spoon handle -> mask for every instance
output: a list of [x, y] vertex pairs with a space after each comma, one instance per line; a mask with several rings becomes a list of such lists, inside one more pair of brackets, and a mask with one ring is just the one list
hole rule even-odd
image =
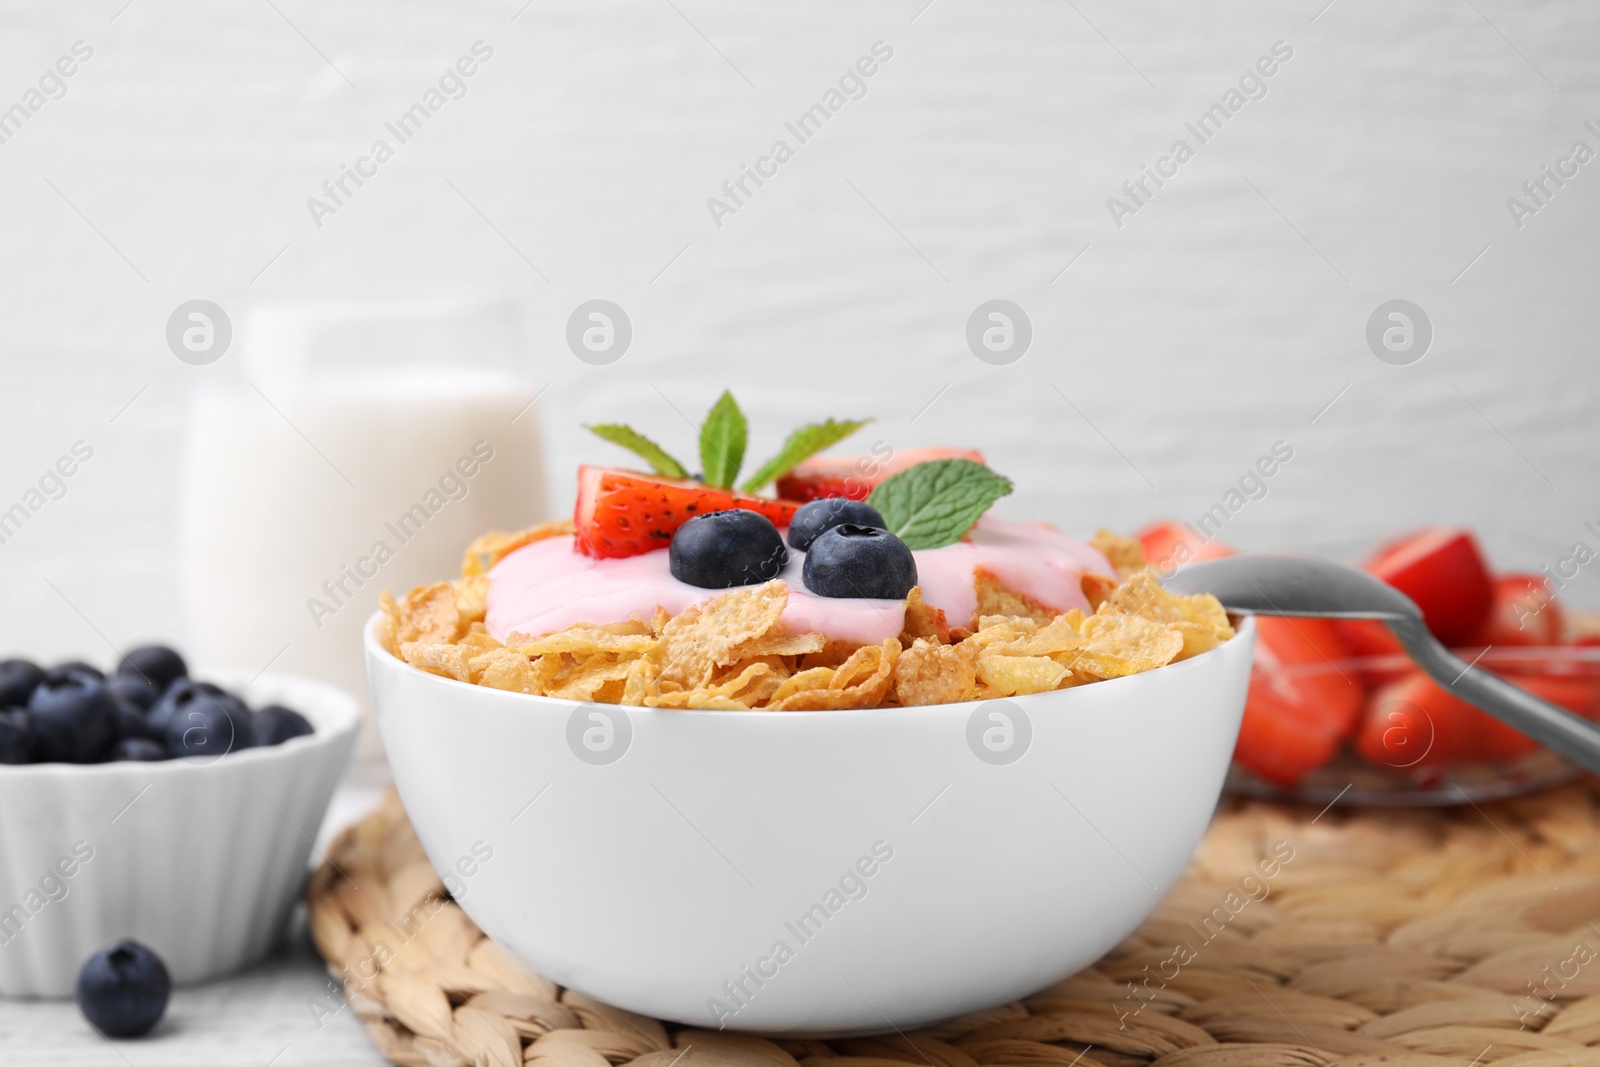
[[1462, 699], [1502, 721], [1591, 772], [1600, 774], [1600, 727], [1455, 656], [1420, 625], [1404, 619], [1387, 622], [1415, 660], [1435, 681]]

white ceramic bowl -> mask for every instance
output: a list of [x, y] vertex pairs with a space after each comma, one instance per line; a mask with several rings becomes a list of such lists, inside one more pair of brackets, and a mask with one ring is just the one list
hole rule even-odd
[[147, 944], [161, 956], [176, 984], [196, 982], [238, 969], [261, 957], [280, 939], [290, 910], [304, 887], [309, 853], [334, 789], [348, 766], [361, 725], [357, 704], [348, 693], [307, 679], [197, 670], [194, 676], [215, 682], [255, 706], [276, 702], [302, 712], [316, 733], [275, 746], [232, 753], [210, 762], [0, 765], [0, 997], [71, 995], [82, 961], [109, 942], [128, 936]]
[[1184, 870], [1213, 812], [1235, 742], [1251, 665], [1255, 626], [1248, 619], [1235, 639], [1199, 657], [1141, 675], [1017, 699], [902, 709], [780, 713], [658, 710], [560, 702], [467, 685], [416, 670], [385, 652], [367, 627], [368, 674], [376, 717], [405, 807], [434, 866], [457, 880], [462, 907], [479, 926], [543, 975], [614, 1005], [696, 1026], [822, 1034], [901, 1030], [1025, 996], [1093, 962], [1143, 921]]

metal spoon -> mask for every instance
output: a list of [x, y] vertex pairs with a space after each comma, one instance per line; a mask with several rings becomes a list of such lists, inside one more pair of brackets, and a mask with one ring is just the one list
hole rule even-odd
[[1317, 558], [1264, 555], [1242, 555], [1184, 566], [1161, 583], [1176, 594], [1211, 593], [1231, 612], [1244, 614], [1380, 620], [1393, 632], [1415, 662], [1442, 687], [1591, 772], [1600, 773], [1600, 727], [1458, 658], [1430, 634], [1415, 603], [1403, 594], [1359, 569]]

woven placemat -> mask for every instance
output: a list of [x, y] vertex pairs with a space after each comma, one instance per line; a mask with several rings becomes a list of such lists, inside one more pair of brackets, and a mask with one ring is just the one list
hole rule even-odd
[[1303, 810], [1250, 801], [1225, 804], [1184, 880], [1143, 927], [1090, 969], [1022, 1002], [903, 1036], [835, 1041], [754, 1038], [671, 1026], [593, 1001], [528, 972], [446, 900], [396, 797], [338, 839], [309, 887], [313, 939], [383, 1054], [396, 1064], [435, 1067], [546, 1065], [550, 1067], [712, 1067], [734, 1063], [784, 1067], [879, 1067], [911, 1063], [940, 1067], [999, 1064], [1095, 1067], [1476, 1067], [1600, 1067], [1600, 1010], [1600, 783], [1588, 778], [1578, 785], [1525, 799], [1443, 811]]

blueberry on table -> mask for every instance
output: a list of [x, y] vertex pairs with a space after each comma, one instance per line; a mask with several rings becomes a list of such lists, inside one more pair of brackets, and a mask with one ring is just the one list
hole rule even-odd
[[0, 662], [0, 707], [24, 706], [32, 692], [43, 679], [45, 674], [44, 670], [30, 661], [21, 659], [7, 659]]
[[91, 1024], [105, 1036], [117, 1038], [143, 1036], [154, 1027], [165, 1011], [171, 992], [170, 976], [162, 960], [151, 949], [136, 941], [124, 939], [97, 952], [85, 962], [78, 977], [77, 994], [80, 1009]]
[[917, 583], [917, 568], [912, 552], [898, 537], [882, 528], [845, 523], [829, 529], [816, 538], [805, 558], [802, 575], [805, 586], [816, 595], [832, 598], [870, 598], [903, 599]]
[[146, 679], [159, 689], [165, 689], [174, 682], [189, 675], [187, 665], [181, 655], [171, 648], [160, 645], [147, 645], [133, 648], [126, 652], [117, 666], [116, 673], [140, 676]]
[[143, 737], [125, 737], [114, 746], [108, 758], [109, 762], [135, 761], [144, 762], [153, 762], [164, 761], [171, 758], [164, 745], [157, 741]]
[[30, 717], [24, 708], [9, 708], [0, 711], [0, 764], [20, 765], [33, 762], [34, 734]]
[[683, 582], [703, 588], [725, 588], [762, 583], [778, 577], [788, 558], [782, 538], [771, 521], [756, 512], [740, 508], [705, 513], [690, 518], [674, 532], [669, 549], [669, 565], [672, 576]]
[[106, 685], [113, 695], [132, 702], [148, 713], [161, 694], [161, 689], [140, 675], [132, 674], [115, 674], [106, 680]]
[[279, 705], [267, 705], [255, 711], [255, 728], [258, 745], [267, 746], [277, 745], [294, 737], [310, 735], [314, 732], [311, 723], [296, 711]]
[[798, 509], [789, 527], [788, 546], [798, 551], [806, 551], [815, 539], [830, 528], [846, 523], [864, 526], [885, 528], [886, 524], [881, 514], [869, 504], [844, 497], [827, 497], [808, 502]]
[[35, 735], [34, 760], [40, 762], [94, 763], [102, 760], [117, 739], [117, 718], [115, 702], [103, 683], [77, 675], [65, 675], [57, 678], [48, 678], [37, 687], [29, 698], [28, 709]]
[[196, 694], [166, 720], [162, 740], [169, 755], [176, 758], [189, 757], [213, 758], [254, 746], [256, 742], [252, 714], [242, 702], [226, 694], [213, 694], [201, 692]]

